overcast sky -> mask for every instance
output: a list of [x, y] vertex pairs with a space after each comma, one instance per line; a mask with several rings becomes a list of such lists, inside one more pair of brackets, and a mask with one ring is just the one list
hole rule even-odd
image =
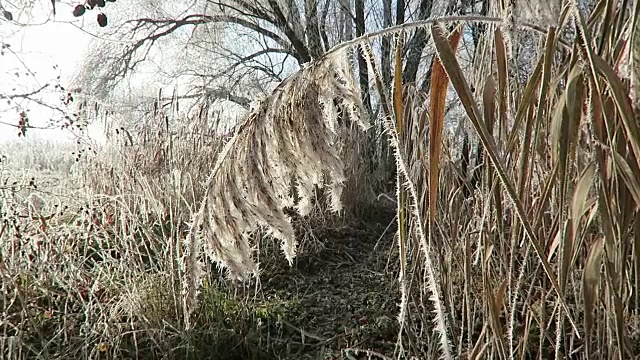
[[[60, 84], [65, 87], [76, 74], [78, 66], [92, 36], [88, 32], [94, 32], [96, 28], [94, 24], [96, 13], [87, 11], [86, 17], [74, 18], [71, 14], [74, 4], [56, 2], [57, 14], [54, 19], [51, 15], [51, 2], [46, 0], [36, 0], [31, 15], [23, 13], [3, 2], [8, 10], [13, 13], [15, 22], [11, 23], [0, 19], [0, 42], [11, 45], [0, 58], [0, 93], [11, 94], [22, 94], [31, 92], [47, 84], [51, 84], [44, 93], [43, 100], [48, 103], [59, 104], [59, 94], [54, 87], [56, 78], [60, 75]], [[36, 126], [46, 126], [52, 114], [52, 110], [33, 104], [30, 108], [30, 124]], [[16, 106], [7, 104], [6, 99], [0, 102], [0, 122], [17, 124]], [[59, 130], [29, 130], [30, 135], [53, 140], [64, 140], [69, 138], [70, 134]], [[17, 136], [17, 128], [0, 123], [0, 141], [14, 140]], [[20, 26], [15, 23], [29, 23], [38, 25]]]

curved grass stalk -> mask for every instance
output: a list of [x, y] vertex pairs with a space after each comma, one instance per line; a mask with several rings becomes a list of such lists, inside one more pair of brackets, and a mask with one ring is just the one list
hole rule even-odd
[[[406, 210], [406, 191], [401, 184], [403, 175], [397, 164], [396, 187], [398, 230], [398, 239], [400, 263], [401, 269], [399, 279], [401, 290], [401, 299], [399, 319], [400, 324], [400, 328], [398, 332], [398, 344], [401, 344], [401, 338], [406, 319], [408, 304], [408, 298], [407, 283], [406, 279], [407, 271], [406, 247], [408, 239], [409, 223]], [[404, 126], [403, 112], [404, 114], [403, 93], [402, 68], [402, 52], [404, 40], [403, 33], [400, 33], [397, 40], [395, 55], [395, 70], [393, 94], [393, 106], [396, 130], [399, 136], [401, 136]], [[379, 77], [379, 73], [375, 76]]]
[[[316, 61], [321, 61], [326, 57], [330, 56], [334, 53], [350, 48], [363, 45], [373, 39], [385, 36], [390, 36], [415, 30], [421, 28], [426, 28], [437, 23], [445, 23], [461, 21], [484, 23], [490, 23], [499, 24], [504, 22], [504, 17], [495, 17], [476, 15], [463, 15], [461, 16], [446, 16], [432, 17], [427, 19], [401, 24], [365, 34], [361, 36], [339, 44], [330, 49], [321, 57]], [[518, 24], [521, 28], [530, 30], [543, 35], [547, 34], [548, 29], [529, 23], [523, 22]], [[559, 39], [558, 43], [567, 48], [571, 48], [570, 44], [563, 40]]]
[[448, 336], [448, 326], [446, 317], [445, 308], [442, 302], [440, 288], [438, 284], [436, 271], [439, 267], [437, 263], [439, 259], [431, 256], [431, 248], [427, 240], [424, 227], [425, 221], [422, 217], [419, 207], [419, 197], [415, 185], [409, 175], [409, 168], [401, 149], [399, 142], [398, 134], [392, 121], [387, 119], [382, 120], [389, 135], [389, 141], [394, 150], [394, 154], [398, 170], [401, 171], [405, 179], [403, 186], [407, 191], [411, 213], [416, 219], [415, 227], [425, 260], [426, 273], [429, 290], [432, 294], [430, 298], [434, 305], [436, 330], [439, 334], [441, 350], [445, 359], [453, 359], [451, 345]]
[[[303, 214], [313, 186], [324, 186], [321, 175], [328, 172], [332, 180], [330, 192], [334, 209], [340, 210], [339, 195], [344, 178], [343, 165], [333, 146], [338, 111], [334, 102], [337, 98], [344, 113], [353, 122], [359, 123], [363, 129], [368, 128], [361, 119], [364, 113], [359, 92], [351, 66], [346, 65], [346, 52], [357, 46], [366, 46], [371, 38], [400, 34], [440, 22], [471, 21], [487, 23], [501, 23], [503, 18], [471, 15], [437, 17], [396, 26], [370, 33], [338, 45], [317, 60], [307, 65], [283, 81], [248, 117], [237, 129], [231, 141], [227, 143], [218, 158], [205, 186], [205, 194], [199, 210], [193, 217], [192, 230], [185, 242], [184, 266], [185, 272], [184, 293], [189, 300], [185, 303], [185, 315], [192, 311], [197, 293], [199, 266], [197, 258], [200, 243], [195, 237], [205, 235], [204, 247], [209, 257], [230, 270], [234, 276], [257, 271], [247, 233], [263, 228], [283, 242], [283, 250], [290, 263], [295, 255], [296, 240], [289, 220], [282, 208], [293, 205], [289, 192], [292, 177], [299, 183], [296, 189], [302, 198], [296, 209]], [[425, 224], [419, 209], [419, 198], [400, 147], [397, 129], [388, 129], [395, 152], [398, 170], [406, 179], [398, 188], [401, 193], [406, 189], [412, 213], [417, 219], [417, 233], [425, 258], [428, 284], [436, 314], [436, 325], [444, 358], [452, 358], [451, 346], [447, 334], [447, 323], [436, 274], [438, 266], [434, 266], [424, 228]], [[528, 24], [520, 24], [525, 28], [543, 33], [547, 30]], [[235, 160], [230, 158], [229, 153], [234, 153]]]

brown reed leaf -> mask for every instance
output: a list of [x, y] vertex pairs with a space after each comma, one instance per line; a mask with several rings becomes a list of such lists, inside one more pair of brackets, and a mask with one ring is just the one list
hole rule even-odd
[[[430, 134], [429, 145], [429, 221], [432, 226], [435, 220], [437, 201], [437, 196], [440, 162], [440, 157], [442, 149], [442, 134], [444, 127], [446, 97], [449, 84], [449, 80], [445, 71], [438, 58], [433, 63], [431, 75], [430, 115], [429, 136]], [[458, 46], [461, 35], [459, 26], [449, 36], [447, 40], [450, 44], [453, 51], [455, 52]]]

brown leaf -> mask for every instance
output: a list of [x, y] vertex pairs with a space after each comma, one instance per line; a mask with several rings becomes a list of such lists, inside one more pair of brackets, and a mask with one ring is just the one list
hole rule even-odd
[[[439, 175], [439, 161], [442, 148], [442, 134], [444, 126], [445, 106], [449, 80], [439, 58], [436, 58], [433, 63], [431, 75], [430, 114], [430, 123], [429, 132], [430, 136], [429, 143], [429, 215], [430, 224], [434, 224], [437, 202], [437, 190]], [[459, 27], [449, 36], [448, 40], [454, 52], [459, 43], [461, 33]]]

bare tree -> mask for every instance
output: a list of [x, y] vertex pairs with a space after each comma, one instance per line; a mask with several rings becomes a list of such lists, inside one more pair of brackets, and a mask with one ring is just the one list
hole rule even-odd
[[[279, 82], [287, 75], [298, 69], [301, 65], [319, 57], [330, 45], [331, 37], [326, 34], [328, 14], [331, 9], [327, 0], [321, 7], [317, 0], [307, 0], [302, 6], [294, 1], [267, 0], [263, 1], [226, 0], [222, 1], [206, 1], [199, 6], [202, 11], [178, 18], [162, 19], [145, 17], [128, 21], [115, 31], [113, 37], [125, 35], [131, 39], [131, 43], [123, 48], [109, 46], [96, 54], [96, 60], [107, 57], [108, 61], [96, 69], [87, 64], [84, 78], [86, 85], [93, 81], [93, 89], [111, 91], [117, 82], [136, 69], [149, 55], [153, 47], [161, 41], [190, 29], [216, 26], [215, 30], [222, 33], [223, 41], [204, 37], [193, 30], [187, 42], [181, 46], [192, 55], [191, 64], [176, 75], [186, 75], [200, 80], [199, 87], [202, 94], [226, 95], [229, 100], [236, 100], [245, 107], [250, 94], [242, 94], [238, 89], [248, 87], [266, 87], [270, 84]], [[207, 61], [192, 62], [194, 58], [201, 60], [205, 56]], [[99, 72], [97, 83], [94, 75]]]
[[[187, 96], [205, 95], [232, 101], [246, 107], [249, 99], [266, 93], [278, 83], [305, 64], [320, 57], [333, 46], [357, 36], [389, 26], [432, 16], [435, 3], [442, 5], [444, 1], [426, 0], [417, 1], [365, 0], [207, 0], [198, 1], [175, 17], [141, 17], [126, 21], [110, 35], [128, 42], [124, 47], [120, 44], [105, 44], [101, 42], [91, 59], [86, 63], [80, 83], [92, 93], [101, 96], [112, 93], [115, 86], [141, 66], [145, 61], [153, 58], [153, 49], [180, 37], [183, 42], [174, 44], [190, 57], [181, 58], [180, 65], [172, 67], [171, 77], [188, 77], [191, 88]], [[406, 81], [415, 81], [418, 69], [425, 65], [421, 62], [423, 53], [427, 46], [427, 36], [421, 29], [406, 43], [408, 55], [405, 66]], [[362, 56], [357, 56], [360, 84], [367, 108], [371, 112], [373, 99], [367, 99], [370, 79]], [[390, 78], [390, 36], [382, 39], [382, 70], [386, 83]], [[450, 0], [444, 5], [449, 9], [461, 8], [457, 1]], [[372, 22], [371, 18], [382, 18], [381, 24]]]
[[[85, 130], [86, 124], [81, 123], [70, 106], [73, 102], [76, 94], [64, 84], [63, 70], [48, 54], [38, 53], [39, 48], [32, 49], [34, 38], [31, 31], [38, 32], [40, 26], [48, 26], [55, 22], [59, 4], [54, 1], [40, 1], [18, 0], [16, 1], [0, 1], [0, 118], [1, 132], [6, 133], [6, 128], [14, 128], [10, 131], [19, 136], [25, 136], [30, 129], [41, 130], [66, 129], [77, 135]], [[24, 42], [23, 34], [30, 39]]]
[[[47, 129], [72, 128], [80, 130], [79, 124], [74, 124], [74, 117], [67, 106], [73, 101], [73, 94], [61, 85], [59, 76], [51, 78], [43, 77], [33, 70], [25, 60], [21, 49], [14, 49], [10, 42], [0, 41], [0, 62], [3, 66], [0, 76], [0, 126], [14, 128], [17, 136], [25, 136], [29, 129], [36, 129], [43, 130]], [[37, 112], [39, 117], [46, 116], [46, 120], [39, 118], [37, 122], [32, 121], [32, 112]], [[52, 64], [54, 71], [58, 69], [57, 65]]]

